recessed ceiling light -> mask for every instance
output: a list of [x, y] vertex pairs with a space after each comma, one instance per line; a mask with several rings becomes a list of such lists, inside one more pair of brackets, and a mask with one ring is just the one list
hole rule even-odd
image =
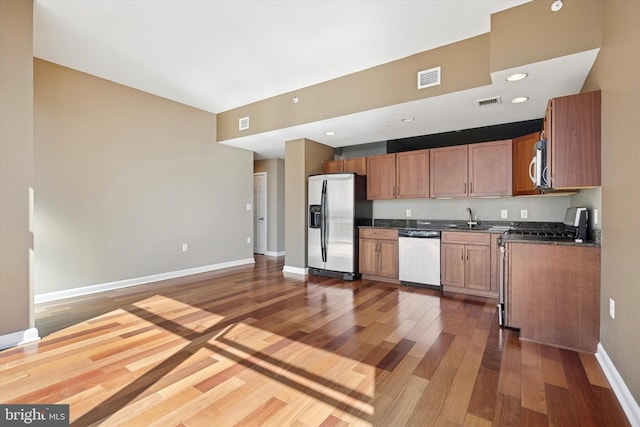
[[522, 96], [520, 97], [518, 97], [511, 99], [511, 103], [516, 104], [522, 103], [526, 102], [529, 98], [530, 97]]
[[563, 4], [561, 0], [557, 0], [552, 3], [551, 7], [551, 11], [556, 12], [563, 8]]
[[327, 131], [326, 134], [328, 136], [333, 136], [337, 133], [334, 131]]
[[528, 73], [514, 73], [507, 77], [506, 80], [509, 82], [515, 82], [526, 78], [527, 76], [528, 78]]
[[401, 122], [407, 123], [411, 122], [415, 120], [415, 118], [411, 117], [405, 117], [407, 118], [403, 118], [402, 117]]

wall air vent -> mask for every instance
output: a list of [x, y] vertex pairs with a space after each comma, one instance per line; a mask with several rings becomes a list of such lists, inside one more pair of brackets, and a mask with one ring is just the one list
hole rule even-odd
[[250, 121], [248, 116], [239, 119], [239, 128], [238, 128], [240, 131], [249, 129], [249, 125]]
[[495, 105], [501, 104], [501, 99], [500, 95], [495, 97], [487, 98], [475, 101], [476, 106], [480, 108]]
[[440, 85], [441, 83], [441, 67], [437, 67], [426, 70], [420, 71], [417, 74], [417, 88], [420, 89]]

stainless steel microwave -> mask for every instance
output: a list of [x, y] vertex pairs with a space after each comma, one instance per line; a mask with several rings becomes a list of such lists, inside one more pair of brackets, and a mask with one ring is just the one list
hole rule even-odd
[[541, 139], [534, 145], [534, 154], [529, 166], [529, 175], [533, 184], [536, 189], [549, 189], [547, 158], [547, 140]]

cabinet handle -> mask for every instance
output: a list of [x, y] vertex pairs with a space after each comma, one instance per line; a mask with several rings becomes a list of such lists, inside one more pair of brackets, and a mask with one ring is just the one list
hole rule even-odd
[[467, 184], [465, 181], [464, 186], [464, 192], [466, 195], [467, 191]]
[[461, 251], [461, 260], [464, 261], [464, 247]]
[[471, 183], [473, 182], [469, 183], [469, 194], [472, 194], [473, 192], [473, 183]]

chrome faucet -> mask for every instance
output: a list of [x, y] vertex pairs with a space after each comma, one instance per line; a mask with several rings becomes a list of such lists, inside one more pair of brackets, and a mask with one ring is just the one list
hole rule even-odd
[[469, 228], [472, 228], [473, 226], [478, 224], [478, 222], [477, 221], [473, 221], [472, 212], [471, 208], [467, 207], [466, 210], [467, 211], [469, 215], [469, 219], [467, 222]]

